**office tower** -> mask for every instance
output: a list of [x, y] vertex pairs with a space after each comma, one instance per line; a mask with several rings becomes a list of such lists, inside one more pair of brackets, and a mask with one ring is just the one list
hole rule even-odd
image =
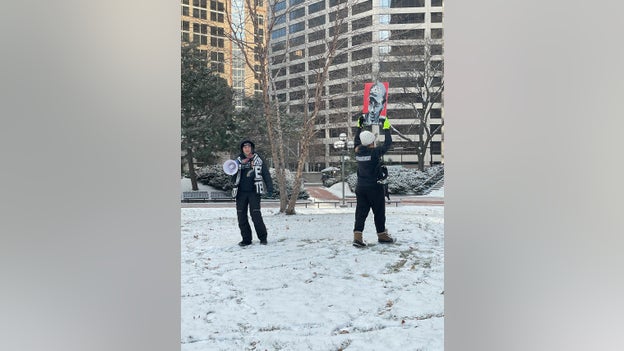
[[[274, 77], [277, 99], [285, 105], [289, 113], [303, 113], [315, 104], [321, 104], [321, 111], [316, 122], [316, 138], [310, 152], [308, 170], [315, 170], [339, 161], [341, 152], [332, 148], [340, 133], [347, 133], [351, 139], [355, 122], [355, 114], [362, 111], [364, 83], [380, 81], [389, 82], [387, 113], [394, 127], [414, 141], [419, 139], [416, 128], [410, 128], [416, 118], [412, 103], [416, 103], [416, 109], [422, 109], [419, 94], [415, 89], [414, 68], [423, 66], [424, 42], [430, 43], [431, 62], [440, 66], [436, 79], [438, 83], [442, 81], [443, 43], [443, 0], [283, 0], [276, 2], [274, 8], [275, 24], [271, 32], [271, 71]], [[326, 97], [321, 101], [305, 100], [315, 86], [316, 72], [323, 64], [318, 60], [328, 51], [326, 43], [336, 32], [340, 33], [340, 47], [330, 68], [325, 88]], [[412, 165], [418, 161], [413, 143], [407, 143], [393, 133], [394, 145], [385, 159]], [[426, 165], [443, 162], [442, 148], [443, 136], [441, 127], [431, 141], [424, 160]], [[442, 123], [443, 111], [441, 95], [432, 106], [428, 124], [433, 130]], [[344, 21], [340, 26], [336, 26], [337, 21]]]
[[[245, 6], [233, 6], [230, 0], [219, 1], [213, 0], [181, 0], [181, 9], [182, 41], [198, 43], [200, 51], [204, 52], [210, 64], [228, 83], [233, 88], [235, 96], [235, 105], [239, 110], [243, 105], [243, 97], [252, 95], [260, 88], [256, 81], [253, 70], [245, 64], [240, 49], [230, 41], [231, 30], [228, 16], [234, 20], [243, 16], [230, 16], [235, 11], [245, 11]], [[261, 5], [258, 11], [262, 22], [266, 12]], [[262, 40], [263, 30], [255, 34], [258, 40]], [[244, 23], [248, 31], [254, 32], [250, 23]], [[242, 0], [233, 0], [243, 4]], [[253, 51], [253, 46], [248, 49]]]

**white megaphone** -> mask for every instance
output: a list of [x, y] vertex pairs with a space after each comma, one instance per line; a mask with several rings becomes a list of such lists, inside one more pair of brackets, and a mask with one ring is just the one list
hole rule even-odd
[[237, 173], [238, 169], [238, 162], [235, 160], [228, 160], [224, 162], [223, 167], [224, 172], [228, 175], [233, 175]]

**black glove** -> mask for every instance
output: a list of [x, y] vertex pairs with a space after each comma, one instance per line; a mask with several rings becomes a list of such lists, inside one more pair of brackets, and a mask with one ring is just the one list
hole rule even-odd
[[359, 118], [358, 117], [357, 126], [358, 128], [362, 128], [364, 125], [365, 119], [364, 114], [361, 114]]

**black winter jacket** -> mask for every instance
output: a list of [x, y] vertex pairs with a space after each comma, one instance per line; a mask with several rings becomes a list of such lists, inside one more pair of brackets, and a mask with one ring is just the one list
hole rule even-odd
[[359, 135], [362, 129], [358, 128], [356, 132], [354, 140], [355, 152], [355, 157], [358, 165], [357, 174], [357, 186], [373, 186], [377, 185], [377, 166], [379, 165], [381, 156], [387, 152], [392, 143], [392, 139], [390, 129], [383, 129], [385, 139], [383, 145], [372, 148], [366, 146], [362, 146]]
[[[256, 190], [254, 182], [255, 180], [255, 171], [251, 166], [250, 162], [241, 165], [241, 174], [240, 181], [238, 186], [239, 192], [255, 192]], [[269, 171], [268, 167], [263, 159], [261, 175], [266, 186], [266, 191], [272, 193], [273, 191], [273, 185], [271, 177]], [[235, 183], [237, 173], [231, 177], [232, 183]], [[241, 159], [245, 159], [245, 155], [241, 153], [239, 156]]]

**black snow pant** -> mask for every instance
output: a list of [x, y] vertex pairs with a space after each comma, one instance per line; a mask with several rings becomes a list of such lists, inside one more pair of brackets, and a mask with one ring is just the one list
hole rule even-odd
[[385, 225], [386, 218], [385, 215], [385, 200], [384, 187], [380, 183], [373, 186], [357, 186], [355, 191], [357, 203], [356, 203], [354, 231], [363, 232], [365, 224], [365, 222], [370, 210], [372, 209], [374, 216], [374, 221], [377, 233], [381, 233], [386, 230]]
[[251, 243], [252, 239], [252, 231], [248, 220], [247, 211], [249, 209], [256, 233], [259, 240], [266, 240], [267, 236], [267, 230], [261, 214], [260, 203], [261, 199], [260, 195], [254, 192], [238, 192], [236, 199], [236, 204], [238, 223], [240, 229], [243, 242], [247, 243]]

